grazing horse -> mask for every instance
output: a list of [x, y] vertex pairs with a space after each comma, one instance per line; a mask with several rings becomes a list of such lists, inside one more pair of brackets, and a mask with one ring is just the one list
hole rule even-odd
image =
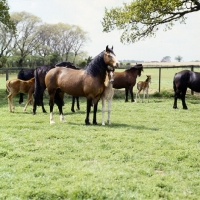
[[188, 88], [195, 92], [200, 92], [200, 73], [191, 71], [189, 70], [184, 70], [175, 74], [173, 81], [174, 95], [174, 103], [173, 108], [176, 109], [177, 107], [177, 100], [179, 97], [182, 101], [183, 110], [184, 109], [188, 109], [185, 101], [185, 97], [187, 89]]
[[33, 114], [37, 114], [36, 113], [37, 106], [40, 106], [41, 104], [43, 112], [46, 113], [46, 111], [44, 107], [43, 99], [43, 95], [46, 88], [45, 81], [45, 77], [47, 73], [47, 72], [56, 67], [64, 67], [68, 68], [68, 67], [73, 69], [77, 69], [74, 65], [73, 63], [67, 62], [62, 62], [55, 65], [56, 66], [50, 65], [46, 65], [37, 67], [34, 72], [35, 80], [35, 84], [34, 99], [33, 110]]
[[137, 83], [137, 87], [138, 91], [136, 94], [136, 100], [137, 102], [137, 98], [138, 96], [140, 100], [140, 93], [143, 89], [143, 97], [142, 102], [144, 101], [145, 97], [145, 93], [146, 91], [146, 95], [149, 103], [149, 96], [148, 92], [149, 88], [149, 83], [151, 83], [151, 75], [146, 75], [147, 77], [145, 81], [140, 81]]
[[17, 94], [20, 92], [21, 93], [28, 94], [28, 97], [27, 102], [24, 108], [24, 110], [25, 112], [28, 105], [32, 101], [32, 97], [34, 92], [34, 88], [35, 78], [31, 78], [30, 80], [24, 81], [19, 79], [7, 80], [6, 82], [6, 86], [8, 93], [9, 91], [8, 100], [9, 110], [10, 112], [14, 112], [14, 105], [12, 101], [12, 98]]
[[76, 70], [68, 68], [57, 68], [50, 70], [47, 74], [45, 78], [45, 83], [47, 87], [49, 95], [50, 115], [50, 124], [55, 123], [53, 117], [54, 98], [58, 107], [60, 115], [60, 121], [65, 122], [62, 109], [63, 105], [64, 92], [73, 96], [81, 96], [86, 97], [87, 101], [87, 112], [85, 122], [86, 126], [90, 124], [89, 115], [91, 110], [91, 106], [94, 106], [93, 119], [93, 124], [97, 124], [96, 117], [98, 102], [104, 89], [104, 82], [106, 78], [106, 71], [112, 71], [118, 66], [118, 62], [115, 57], [113, 49], [106, 46], [106, 50], [105, 50], [98, 55], [84, 68], [80, 70]]
[[104, 115], [106, 110], [105, 109], [105, 104], [107, 100], [108, 103], [108, 118], [107, 120], [108, 124], [111, 124], [110, 118], [111, 110], [111, 105], [114, 93], [113, 85], [114, 79], [114, 73], [111, 71], [110, 71], [107, 76], [106, 78], [104, 91], [103, 92], [101, 96], [102, 104], [102, 125], [105, 125], [104, 119]]
[[[36, 69], [21, 69], [18, 74], [17, 78], [25, 81], [28, 80], [29, 80], [34, 77], [34, 70]], [[23, 93], [20, 93], [19, 104], [23, 103]]]
[[130, 92], [131, 96], [131, 102], [134, 102], [133, 92], [133, 88], [136, 82], [136, 80], [137, 76], [141, 76], [141, 71], [143, 71], [143, 65], [141, 64], [136, 64], [136, 65], [122, 72], [114, 72], [114, 79], [113, 88], [118, 89], [125, 88], [125, 102], [128, 102], [128, 92]]

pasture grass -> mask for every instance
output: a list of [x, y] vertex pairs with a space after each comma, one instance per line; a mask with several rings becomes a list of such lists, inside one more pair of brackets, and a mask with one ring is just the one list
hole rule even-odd
[[[37, 115], [32, 115], [32, 107], [28, 106], [26, 114], [23, 110], [23, 105], [18, 105], [18, 97], [14, 98], [15, 112], [9, 114], [5, 89], [5, 80], [0, 79], [0, 114], [1, 118], [0, 129], [0, 199], [7, 199], [11, 200], [22, 199], [122, 199], [199, 199], [200, 193], [200, 159], [199, 155], [200, 149], [199, 116], [200, 108], [198, 96], [187, 95], [186, 100], [189, 110], [182, 110], [181, 101], [177, 101], [179, 109], [173, 109], [173, 100], [171, 91], [164, 91], [159, 95], [154, 94], [150, 95], [150, 102], [138, 103], [124, 102], [124, 92], [117, 91], [112, 104], [111, 125], [101, 126], [101, 103], [99, 103], [97, 118], [99, 125], [84, 125], [86, 102], [84, 98], [80, 99], [81, 110], [71, 114], [71, 97], [66, 95], [64, 110], [66, 123], [59, 122], [58, 108], [54, 106], [54, 116], [56, 124], [49, 125], [49, 112], [45, 115], [38, 106]], [[49, 111], [47, 95], [45, 96], [45, 108]]]

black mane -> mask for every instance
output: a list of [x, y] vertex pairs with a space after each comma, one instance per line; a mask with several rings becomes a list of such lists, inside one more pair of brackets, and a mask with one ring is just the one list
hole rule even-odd
[[131, 67], [125, 70], [128, 71], [135, 69], [139, 69], [143, 70], [143, 65], [141, 64], [136, 64], [136, 65]]
[[95, 77], [96, 76], [97, 76], [101, 75], [105, 77], [107, 68], [106, 62], [105, 64], [103, 56], [104, 56], [104, 52], [102, 52], [94, 58], [84, 69], [86, 72], [86, 73], [91, 75]]

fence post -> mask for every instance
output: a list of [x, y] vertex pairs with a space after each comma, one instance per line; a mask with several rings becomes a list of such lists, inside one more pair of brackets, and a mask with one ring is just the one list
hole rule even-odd
[[7, 68], [6, 71], [6, 81], [9, 79], [8, 70]]
[[160, 94], [161, 82], [161, 67], [159, 67], [159, 92]]

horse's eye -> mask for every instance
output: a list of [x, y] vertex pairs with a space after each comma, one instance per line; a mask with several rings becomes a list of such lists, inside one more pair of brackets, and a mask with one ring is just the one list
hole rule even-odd
[[112, 58], [112, 56], [110, 55], [107, 56], [110, 58]]

